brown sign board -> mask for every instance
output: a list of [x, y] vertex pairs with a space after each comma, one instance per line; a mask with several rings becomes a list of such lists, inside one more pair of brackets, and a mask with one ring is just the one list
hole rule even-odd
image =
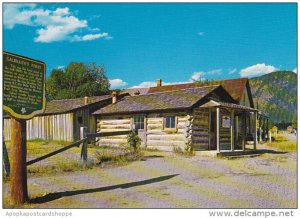
[[36, 115], [44, 112], [46, 104], [45, 93], [46, 66], [45, 63], [25, 57], [7, 52], [3, 52], [3, 109], [8, 113], [15, 118], [20, 119], [31, 119]]

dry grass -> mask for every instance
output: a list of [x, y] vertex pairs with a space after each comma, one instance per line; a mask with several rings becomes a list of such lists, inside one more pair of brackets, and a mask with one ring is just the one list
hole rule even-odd
[[274, 139], [276, 140], [270, 143], [269, 141], [267, 144], [269, 146], [277, 149], [281, 151], [292, 152], [296, 152], [297, 150], [297, 143], [293, 142], [294, 141], [289, 141], [286, 137], [282, 136], [279, 136]]
[[282, 151], [292, 152], [296, 152], [297, 150], [297, 144], [294, 142], [289, 141], [283, 142], [275, 142], [277, 141], [270, 143], [267, 144], [268, 146], [276, 148]]
[[95, 154], [96, 157], [101, 167], [106, 166], [116, 165], [119, 166], [128, 164], [130, 162], [140, 160], [143, 158], [144, 154], [143, 152], [139, 150], [135, 152], [127, 147], [115, 148], [103, 147], [102, 149], [98, 149]]
[[78, 159], [79, 160], [67, 160], [64, 158], [57, 158], [56, 161], [50, 164], [41, 166], [37, 165], [28, 166], [27, 168], [28, 172], [29, 175], [33, 175], [37, 176], [37, 175], [41, 176], [46, 175], [51, 175], [63, 172], [71, 172], [90, 169], [95, 165], [94, 162], [90, 161], [86, 163], [84, 163]]
[[[74, 147], [70, 149], [58, 154], [33, 164], [27, 167], [29, 176], [40, 176], [51, 175], [59, 173], [79, 171], [92, 169], [92, 168], [100, 165], [101, 167], [108, 166], [121, 165], [125, 165], [130, 162], [141, 159], [143, 152], [133, 153], [129, 148], [125, 146], [121, 148], [111, 147], [102, 147], [90, 145], [88, 147], [88, 161], [85, 163], [82, 162], [80, 158], [81, 151], [81, 147]], [[70, 144], [70, 142], [55, 141], [41, 140], [29, 140], [27, 143], [27, 153], [28, 161], [42, 156], [52, 152]], [[10, 143], [9, 140], [6, 144], [9, 155], [10, 155]], [[10, 178], [4, 177], [2, 182], [8, 182]]]
[[[27, 143], [27, 156], [30, 157], [39, 157], [54, 151], [63, 147], [71, 143], [69, 142], [57, 141], [39, 140], [28, 140]], [[9, 140], [6, 144], [8, 152], [9, 154], [10, 152], [10, 147], [11, 145]]]

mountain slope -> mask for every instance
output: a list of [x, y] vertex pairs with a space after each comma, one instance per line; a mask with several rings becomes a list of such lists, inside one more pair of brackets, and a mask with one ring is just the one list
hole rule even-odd
[[257, 100], [258, 98], [258, 108], [265, 114], [270, 117], [271, 121], [278, 123], [282, 122], [289, 123], [291, 122], [294, 116], [297, 116], [297, 76], [294, 72], [288, 71], [278, 71], [261, 76], [250, 79], [250, 83], [255, 106], [256, 108]]

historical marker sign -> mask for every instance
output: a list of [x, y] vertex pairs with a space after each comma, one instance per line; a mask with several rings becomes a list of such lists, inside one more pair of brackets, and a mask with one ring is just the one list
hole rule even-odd
[[35, 60], [7, 52], [3, 52], [3, 107], [6, 112], [10, 113], [13, 117], [21, 119], [30, 119], [34, 116], [45, 111], [45, 74], [46, 68], [45, 63]]

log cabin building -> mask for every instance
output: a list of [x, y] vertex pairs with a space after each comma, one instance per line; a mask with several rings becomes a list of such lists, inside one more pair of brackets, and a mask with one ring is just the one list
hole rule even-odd
[[[112, 95], [104, 95], [102, 96], [95, 96], [71, 99], [55, 100], [47, 102], [45, 112], [31, 119], [26, 121], [27, 125], [27, 139], [30, 140], [36, 139], [49, 140], [68, 141], [70, 142], [74, 141], [79, 140], [80, 134], [80, 127], [88, 127], [89, 132], [96, 132], [96, 121], [94, 116], [91, 114], [98, 109], [112, 103]], [[10, 129], [11, 123], [10, 116], [6, 115], [4, 117], [3, 128], [4, 140], [10, 140], [11, 128]], [[118, 95], [120, 99], [129, 94], [123, 93], [125, 94]]]
[[[215, 81], [211, 84], [192, 83], [162, 86], [161, 80], [157, 80], [157, 87], [151, 87], [146, 94], [141, 95], [129, 96], [97, 110], [92, 114], [96, 116], [97, 124], [97, 132], [106, 132], [136, 129], [139, 135], [142, 140], [142, 144], [148, 148], [153, 148], [172, 151], [179, 148], [183, 150], [191, 146], [194, 150], [214, 150], [218, 151], [225, 150], [245, 150], [245, 145], [247, 140], [253, 140], [253, 149], [256, 149], [256, 141], [257, 137], [256, 124], [257, 111], [254, 107], [251, 91], [248, 79], [235, 79], [233, 80]], [[98, 145], [119, 146], [126, 143], [126, 135], [118, 135], [120, 136], [103, 137], [98, 140]]]
[[[213, 150], [219, 152], [225, 150], [244, 150], [246, 141], [252, 141], [255, 150], [257, 135], [256, 129], [257, 123], [257, 111], [254, 107], [251, 91], [248, 79], [241, 78], [229, 80], [215, 81], [207, 83], [189, 83], [163, 86], [162, 81], [158, 79], [156, 87], [123, 90], [117, 97], [116, 92], [111, 95], [88, 97], [74, 99], [56, 100], [47, 103], [45, 112], [27, 121], [27, 139], [35, 139], [73, 141], [78, 140], [80, 135], [80, 127], [87, 127], [89, 133], [100, 132], [111, 132], [136, 129], [145, 147], [171, 151], [179, 148], [183, 150], [191, 147], [197, 151]], [[97, 140], [99, 146], [119, 146], [127, 143], [126, 134], [108, 137], [102, 137]], [[10, 140], [10, 117], [4, 116], [4, 140]]]

